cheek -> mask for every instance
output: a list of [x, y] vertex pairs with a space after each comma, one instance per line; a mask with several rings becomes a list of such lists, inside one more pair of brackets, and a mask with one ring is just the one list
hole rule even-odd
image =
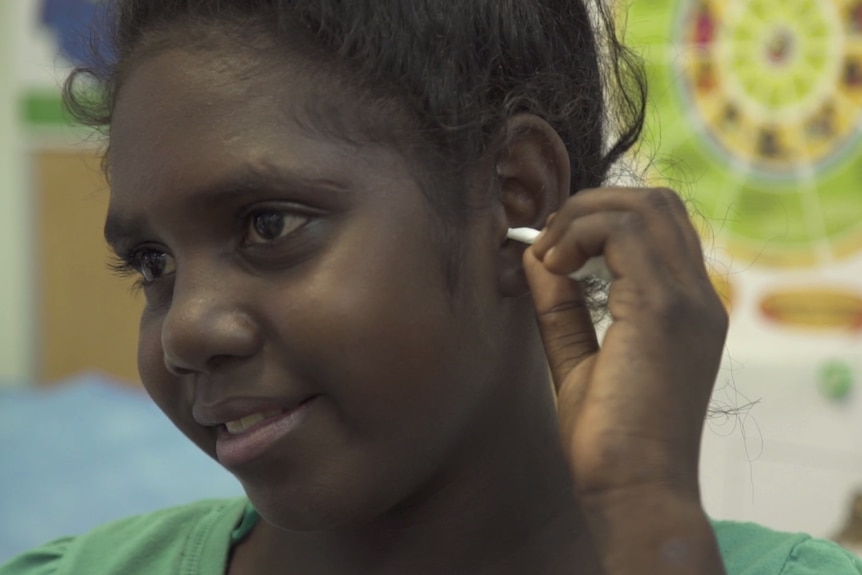
[[143, 386], [150, 397], [159, 408], [174, 424], [184, 434], [206, 452], [214, 455], [213, 447], [207, 440], [200, 427], [192, 420], [190, 415], [192, 402], [191, 389], [181, 383], [180, 378], [170, 373], [165, 367], [163, 350], [161, 343], [161, 318], [148, 316], [145, 311], [140, 324], [137, 360], [139, 373]]
[[164, 362], [164, 356], [161, 344], [161, 320], [148, 316], [145, 311], [140, 322], [137, 359], [138, 365], [138, 370], [143, 386], [156, 403], [164, 410], [162, 403], [163, 395], [166, 388], [166, 381], [171, 374], [167, 372]]
[[332, 396], [345, 423], [358, 435], [392, 434], [394, 429], [428, 429], [451, 414], [453, 404], [476, 375], [464, 359], [465, 318], [455, 313], [440, 277], [425, 277], [421, 274], [387, 273], [399, 267], [394, 266], [384, 270], [367, 270], [365, 276], [355, 276], [349, 284], [332, 277], [315, 282], [304, 299], [302, 329], [303, 355], [311, 361], [324, 391]]

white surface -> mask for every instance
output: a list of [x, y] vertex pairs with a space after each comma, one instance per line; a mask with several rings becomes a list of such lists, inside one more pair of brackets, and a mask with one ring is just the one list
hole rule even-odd
[[0, 374], [0, 384], [30, 380], [33, 373], [33, 356], [32, 293], [34, 288], [32, 260], [33, 256], [34, 227], [30, 219], [30, 200], [32, 196], [26, 189], [24, 148], [18, 106], [19, 78], [16, 74], [20, 43], [26, 32], [16, 25], [20, 11], [32, 2], [23, 0], [0, 1], [0, 99], [0, 270]]
[[749, 363], [724, 369], [719, 379], [720, 387], [715, 396], [717, 404], [744, 407], [751, 401], [760, 402], [738, 415], [711, 419], [704, 434], [701, 474], [703, 497], [707, 510], [713, 517], [756, 522], [780, 530], [808, 532], [816, 536], [831, 537], [839, 531], [849, 511], [853, 493], [862, 486], [862, 375], [862, 353], [841, 358], [855, 369], [856, 381], [854, 393], [842, 401], [831, 400], [822, 395], [817, 386], [819, 364], [810, 357], [795, 358], [789, 354], [783, 363]]
[[18, 83], [29, 88], [54, 89], [59, 87], [63, 78], [71, 69], [70, 63], [58, 55], [58, 47], [50, 31], [40, 25], [39, 12], [41, 4], [39, 0], [2, 0], [4, 5], [9, 5], [9, 17], [4, 22], [10, 22], [13, 27], [12, 36], [17, 47], [14, 57], [16, 78]]

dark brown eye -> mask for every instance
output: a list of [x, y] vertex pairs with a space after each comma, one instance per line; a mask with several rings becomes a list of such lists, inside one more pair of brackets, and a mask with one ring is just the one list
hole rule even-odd
[[302, 226], [308, 221], [308, 217], [283, 211], [270, 210], [256, 213], [250, 216], [246, 242], [252, 244], [269, 243], [285, 237]]
[[173, 257], [166, 253], [161, 251], [148, 249], [137, 252], [134, 256], [132, 265], [140, 275], [144, 284], [150, 284], [174, 272], [175, 268]]
[[280, 237], [285, 227], [284, 215], [279, 213], [267, 213], [258, 215], [253, 218], [254, 230], [261, 239], [266, 240], [273, 240]]

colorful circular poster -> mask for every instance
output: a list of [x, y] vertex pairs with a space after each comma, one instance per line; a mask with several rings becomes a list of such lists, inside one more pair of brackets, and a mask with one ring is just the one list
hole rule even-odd
[[662, 124], [652, 127], [660, 166], [663, 159], [672, 159], [670, 166], [662, 166], [661, 175], [674, 181], [690, 182], [698, 210], [717, 228], [723, 244], [735, 258], [768, 268], [795, 268], [828, 265], [862, 252], [862, 148], [859, 144], [862, 115], [862, 0], [678, 0], [674, 2], [633, 1], [627, 21], [627, 41], [645, 54], [650, 78], [651, 98]]

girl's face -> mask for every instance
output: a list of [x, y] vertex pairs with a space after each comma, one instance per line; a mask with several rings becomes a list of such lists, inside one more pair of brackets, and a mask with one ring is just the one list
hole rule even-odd
[[478, 447], [470, 439], [495, 409], [495, 386], [504, 369], [497, 344], [504, 329], [495, 267], [496, 237], [481, 222], [464, 231], [464, 265], [457, 296], [448, 291], [436, 220], [405, 158], [392, 147], [351, 143], [317, 133], [299, 118], [324, 93], [286, 65], [276, 75], [249, 56], [172, 50], [142, 60], [124, 81], [111, 130], [111, 204], [105, 233], [112, 246], [143, 274], [147, 303], [140, 323], [139, 368], [143, 384], [159, 406], [187, 436], [236, 475], [263, 516], [280, 525], [303, 528], [371, 517], [410, 495], [437, 473]]

